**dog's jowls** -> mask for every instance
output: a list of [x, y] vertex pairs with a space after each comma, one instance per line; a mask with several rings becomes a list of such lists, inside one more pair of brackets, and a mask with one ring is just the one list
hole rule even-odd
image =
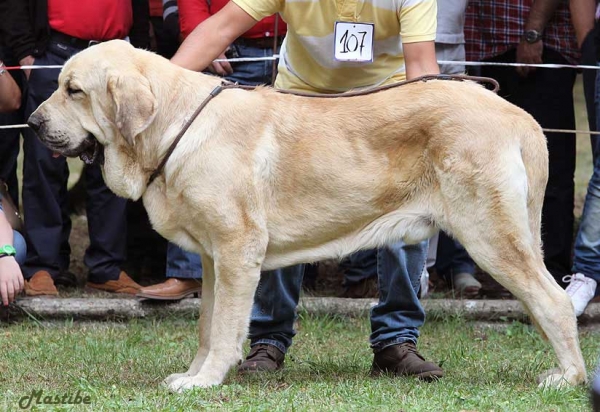
[[546, 142], [539, 126], [528, 114], [474, 83], [436, 80], [414, 83], [364, 96], [329, 99], [292, 96], [264, 88], [253, 91], [226, 89], [209, 103], [183, 137], [159, 178], [147, 188], [147, 180], [186, 121], [221, 79], [178, 68], [162, 58], [117, 40], [89, 48], [68, 61], [60, 74], [58, 89], [29, 119], [42, 141], [55, 152], [76, 157], [99, 143], [104, 149], [103, 173], [107, 184], [119, 196], [143, 200], [155, 229], [165, 237], [202, 257], [204, 283], [199, 325], [199, 349], [188, 371], [168, 377], [165, 383], [174, 390], [221, 384], [228, 370], [242, 358], [242, 343], [246, 339], [253, 297], [261, 270], [345, 255], [359, 249], [376, 247], [400, 240], [417, 243], [441, 228], [456, 237], [479, 265], [521, 300], [556, 352], [560, 368], [545, 374], [542, 385], [578, 384], [586, 380], [573, 308], [567, 294], [558, 286], [544, 266], [540, 238], [541, 211], [548, 170]]

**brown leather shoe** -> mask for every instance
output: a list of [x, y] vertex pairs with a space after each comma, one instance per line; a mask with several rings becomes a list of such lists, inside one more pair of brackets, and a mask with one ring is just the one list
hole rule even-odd
[[101, 284], [93, 283], [88, 281], [86, 284], [86, 289], [93, 289], [100, 290], [113, 293], [128, 294], [135, 295], [142, 287], [134, 281], [123, 271], [121, 271], [118, 280], [110, 280], [106, 282]]
[[251, 347], [251, 349], [245, 360], [238, 368], [238, 372], [242, 374], [258, 372], [270, 372], [282, 369], [285, 357], [285, 354], [276, 347], [268, 344], [258, 344]]
[[24, 288], [26, 296], [58, 296], [58, 291], [55, 286], [52, 278], [49, 272], [41, 270], [35, 273], [29, 280], [25, 282]]
[[415, 345], [409, 341], [401, 344], [389, 346], [380, 351], [375, 354], [371, 370], [371, 374], [374, 376], [384, 373], [389, 373], [400, 376], [413, 376], [425, 381], [429, 381], [436, 380], [444, 376], [444, 371], [437, 365], [431, 362], [426, 361], [418, 352]]
[[165, 282], [158, 284], [141, 288], [135, 297], [159, 300], [179, 300], [194, 295], [198, 296], [202, 291], [202, 284], [200, 280], [194, 279], [188, 279], [169, 278]]

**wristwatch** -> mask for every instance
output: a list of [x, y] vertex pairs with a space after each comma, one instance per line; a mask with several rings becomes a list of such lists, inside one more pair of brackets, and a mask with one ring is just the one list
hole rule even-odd
[[527, 43], [532, 44], [538, 42], [542, 37], [542, 33], [536, 30], [532, 29], [528, 30], [526, 30], [523, 36], [523, 38]]
[[15, 256], [16, 254], [16, 250], [13, 246], [9, 245], [5, 245], [0, 247], [0, 258], [8, 256]]
[[0, 59], [0, 76], [4, 75], [6, 72], [5, 65]]

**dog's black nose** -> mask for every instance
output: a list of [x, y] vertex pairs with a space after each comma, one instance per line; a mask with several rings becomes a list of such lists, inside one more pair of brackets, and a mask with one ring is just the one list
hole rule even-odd
[[27, 123], [31, 129], [32, 128], [35, 132], [38, 132], [44, 122], [42, 116], [36, 115], [34, 112], [29, 118], [27, 122]]

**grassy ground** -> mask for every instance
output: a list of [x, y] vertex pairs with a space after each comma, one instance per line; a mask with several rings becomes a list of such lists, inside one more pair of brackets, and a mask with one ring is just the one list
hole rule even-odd
[[[163, 410], [322, 411], [588, 411], [588, 393], [585, 387], [551, 390], [537, 389], [535, 379], [539, 373], [554, 366], [554, 356], [547, 344], [527, 326], [516, 323], [501, 331], [476, 328], [460, 319], [430, 321], [423, 329], [419, 347], [426, 357], [443, 365], [447, 377], [436, 383], [421, 383], [412, 379], [390, 378], [371, 378], [368, 374], [371, 358], [367, 342], [368, 330], [367, 316], [357, 319], [301, 316], [297, 335], [283, 371], [265, 376], [241, 377], [231, 372], [224, 386], [173, 395], [159, 385], [168, 374], [185, 371], [196, 350], [195, 319], [177, 319], [134, 321], [126, 323], [63, 323], [47, 325], [24, 323], [0, 328], [0, 394], [0, 408], [9, 411], [18, 410], [19, 399], [43, 389], [43, 397], [79, 393], [91, 397], [91, 405], [75, 410]], [[595, 364], [600, 345], [597, 333], [582, 333], [582, 346], [589, 369]]]

